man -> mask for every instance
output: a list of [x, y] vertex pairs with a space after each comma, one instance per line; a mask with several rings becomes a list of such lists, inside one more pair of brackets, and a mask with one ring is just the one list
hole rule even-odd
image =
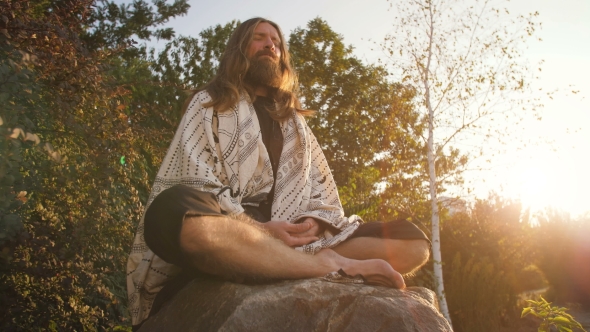
[[233, 34], [221, 59], [216, 77], [202, 90], [197, 92], [189, 99], [184, 116], [156, 178], [144, 217], [140, 223], [128, 263], [128, 292], [133, 325], [137, 328], [151, 314], [196, 274], [203, 273], [234, 281], [313, 278], [322, 276], [327, 281], [365, 283], [400, 288], [406, 287], [401, 273], [410, 273], [427, 261], [429, 242], [423, 232], [407, 221], [363, 224], [358, 216], [345, 217], [338, 196], [337, 189], [324, 156], [303, 117], [311, 112], [301, 109], [295, 93], [297, 82], [280, 29], [275, 23], [261, 18], [254, 18], [242, 23]]

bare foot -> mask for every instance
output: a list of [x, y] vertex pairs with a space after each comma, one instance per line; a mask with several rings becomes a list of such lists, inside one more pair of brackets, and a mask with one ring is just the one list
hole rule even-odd
[[323, 256], [328, 258], [332, 261], [347, 274], [353, 276], [360, 274], [363, 276], [368, 284], [384, 286], [402, 289], [405, 288], [405, 283], [401, 274], [396, 271], [385, 261], [380, 259], [358, 260], [349, 259], [339, 255], [331, 249], [324, 249], [315, 255], [318, 256]]

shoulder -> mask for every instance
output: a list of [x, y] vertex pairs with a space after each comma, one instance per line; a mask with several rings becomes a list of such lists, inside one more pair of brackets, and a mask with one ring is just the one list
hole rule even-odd
[[211, 101], [211, 97], [209, 93], [205, 90], [195, 92], [189, 99], [186, 109], [187, 111], [192, 110], [203, 108], [203, 104], [205, 104]]
[[205, 104], [211, 101], [211, 97], [206, 90], [202, 90], [193, 93], [192, 95], [188, 97], [184, 105], [183, 109], [184, 115], [189, 114], [193, 114], [198, 112], [202, 112], [204, 108], [205, 110], [204, 104]]
[[309, 130], [311, 130], [310, 129], [307, 122], [307, 117], [293, 108], [292, 111], [291, 117], [295, 122], [296, 123], [300, 124]]
[[211, 101], [211, 97], [208, 91], [206, 90], [201, 90], [197, 92], [196, 92], [193, 98], [193, 100], [197, 100], [203, 103]]

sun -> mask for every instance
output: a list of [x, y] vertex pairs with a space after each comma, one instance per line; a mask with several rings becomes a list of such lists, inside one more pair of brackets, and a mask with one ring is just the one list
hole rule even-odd
[[549, 190], [548, 185], [548, 177], [542, 169], [532, 166], [521, 169], [520, 174], [521, 181], [518, 189], [519, 197], [524, 207], [533, 210], [537, 210], [541, 209], [548, 204], [548, 194]]
[[505, 192], [510, 197], [520, 199], [524, 208], [534, 212], [541, 211], [548, 207], [557, 208], [574, 215], [590, 210], [589, 201], [589, 196], [584, 187], [588, 188], [586, 183], [589, 179], [580, 177], [581, 171], [580, 166], [572, 162], [567, 156], [550, 153], [542, 153], [520, 161], [509, 171], [508, 181]]

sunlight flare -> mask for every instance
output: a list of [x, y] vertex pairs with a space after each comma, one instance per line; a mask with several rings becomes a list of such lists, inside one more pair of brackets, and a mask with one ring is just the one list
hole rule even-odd
[[508, 182], [503, 192], [509, 197], [520, 199], [525, 209], [529, 208], [533, 212], [537, 212], [549, 207], [557, 208], [575, 215], [582, 213], [590, 208], [587, 195], [583, 189], [588, 187], [588, 179], [580, 177], [582, 165], [576, 164], [573, 158], [565, 153], [540, 152], [538, 150], [536, 154], [519, 162], [509, 171]]

